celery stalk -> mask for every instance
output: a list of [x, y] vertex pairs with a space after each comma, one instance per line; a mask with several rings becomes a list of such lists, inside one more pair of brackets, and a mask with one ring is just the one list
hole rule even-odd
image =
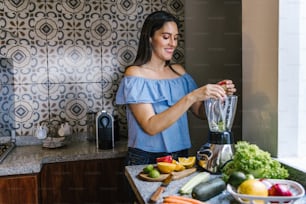
[[202, 182], [205, 182], [209, 180], [210, 178], [210, 174], [207, 172], [202, 172], [198, 174], [193, 177], [179, 189], [179, 193], [182, 194], [190, 194], [192, 191], [193, 187], [194, 187], [198, 184]]

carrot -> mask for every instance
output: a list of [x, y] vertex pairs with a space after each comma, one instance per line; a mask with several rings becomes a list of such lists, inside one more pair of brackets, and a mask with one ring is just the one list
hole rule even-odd
[[163, 204], [176, 204], [173, 202], [163, 202]]
[[195, 199], [182, 196], [172, 195], [169, 196], [166, 196], [164, 199], [164, 201], [171, 201], [172, 203], [172, 200], [178, 201], [182, 201], [182, 203], [195, 204], [206, 204], [200, 201]]
[[167, 197], [168, 198], [164, 198], [163, 204], [168, 203], [184, 204], [191, 204], [191, 203], [180, 199]]

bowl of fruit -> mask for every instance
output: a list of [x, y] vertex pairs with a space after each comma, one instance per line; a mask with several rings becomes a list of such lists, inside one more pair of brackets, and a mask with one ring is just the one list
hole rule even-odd
[[304, 196], [305, 192], [304, 188], [297, 182], [291, 180], [281, 179], [248, 179], [243, 181], [240, 185], [236, 187], [230, 184], [227, 185], [227, 190], [235, 199], [241, 203], [250, 204], [272, 204], [276, 203], [281, 204], [288, 203], [292, 203], [297, 200]]

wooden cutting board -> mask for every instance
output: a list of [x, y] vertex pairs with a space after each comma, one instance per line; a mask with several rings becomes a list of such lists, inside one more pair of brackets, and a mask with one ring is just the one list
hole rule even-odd
[[[191, 168], [181, 171], [177, 172], [173, 172], [170, 174], [173, 174], [173, 180], [177, 180], [190, 175], [195, 172], [196, 172], [197, 169], [195, 168]], [[152, 178], [148, 176], [149, 175], [142, 172], [140, 172], [138, 176], [141, 180], [155, 182], [159, 182], [164, 180], [169, 174], [161, 174], [160, 177], [156, 178]]]

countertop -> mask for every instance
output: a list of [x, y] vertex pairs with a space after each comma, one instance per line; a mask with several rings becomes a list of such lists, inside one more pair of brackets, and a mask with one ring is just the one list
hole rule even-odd
[[126, 153], [127, 149], [127, 142], [125, 138], [119, 140], [115, 142], [115, 148], [113, 149], [105, 150], [97, 149], [95, 143], [89, 142], [85, 139], [75, 138], [70, 141], [67, 145], [62, 147], [53, 149], [43, 148], [41, 144], [34, 139], [27, 136], [29, 141], [36, 141], [30, 144], [25, 145], [19, 140], [17, 140], [17, 146], [13, 150], [4, 160], [0, 165], [0, 176], [8, 176], [13, 175], [26, 174], [39, 173], [41, 169], [43, 164], [49, 163], [62, 162], [84, 160], [100, 159], [104, 159], [124, 157]]
[[[151, 196], [155, 191], [161, 184], [161, 182], [154, 182], [144, 181], [138, 178], [138, 175], [146, 165], [136, 165], [134, 166], [126, 166], [125, 170], [125, 174], [132, 188], [135, 193], [139, 203], [148, 203]], [[161, 197], [158, 201], [159, 204], [162, 203], [162, 197], [169, 195], [178, 195], [178, 191], [187, 181], [200, 172], [200, 170], [189, 176], [181, 179], [172, 181], [167, 187], [165, 191], [161, 196]], [[207, 204], [239, 204], [230, 194], [230, 193], [225, 190], [223, 192], [216, 196], [205, 202]], [[296, 201], [294, 204], [306, 204], [306, 196]], [[218, 175], [211, 175], [211, 179], [217, 176]]]
[[[161, 182], [154, 182], [144, 181], [138, 178], [138, 175], [146, 165], [137, 165], [133, 166], [126, 166], [125, 170], [125, 174], [139, 202], [143, 204], [148, 202], [151, 196], [155, 191], [161, 184]], [[162, 203], [162, 198], [163, 196], [172, 195], [178, 194], [178, 190], [189, 180], [194, 176], [200, 172], [201, 171], [198, 171], [188, 176], [181, 179], [171, 181], [169, 185], [167, 187], [165, 191], [161, 196], [157, 203]], [[206, 202], [208, 204], [239, 204], [234, 199], [227, 191], [223, 191], [223, 192]], [[212, 179], [218, 175], [211, 175]]]
[[[126, 156], [127, 146], [127, 142], [126, 138], [121, 139], [115, 143], [115, 148], [113, 149], [105, 150], [97, 149], [95, 143], [89, 142], [85, 139], [87, 137], [82, 136], [73, 138], [66, 146], [60, 148], [52, 149], [42, 148], [41, 141], [37, 142], [37, 139], [26, 136], [27, 141], [24, 141], [22, 137], [17, 139], [16, 146], [13, 150], [4, 160], [0, 165], [0, 176], [7, 176], [25, 174], [39, 173], [43, 165], [49, 163], [63, 162], [85, 160], [118, 158]], [[142, 170], [145, 165], [137, 165], [135, 166], [126, 166], [125, 174], [138, 198], [140, 203], [147, 203], [147, 202], [155, 190], [160, 186], [161, 182], [149, 182], [140, 180], [137, 176]], [[197, 172], [189, 176], [178, 180], [172, 181], [167, 188], [167, 189], [163, 194], [163, 196], [177, 194], [180, 187], [188, 181], [192, 177], [199, 173]], [[237, 203], [231, 195], [225, 190], [217, 196], [206, 202], [208, 204], [235, 204]], [[295, 204], [306, 204], [306, 197], [304, 197], [295, 202]], [[215, 177], [215, 174], [210, 177]], [[161, 203], [162, 199], [158, 201]]]

